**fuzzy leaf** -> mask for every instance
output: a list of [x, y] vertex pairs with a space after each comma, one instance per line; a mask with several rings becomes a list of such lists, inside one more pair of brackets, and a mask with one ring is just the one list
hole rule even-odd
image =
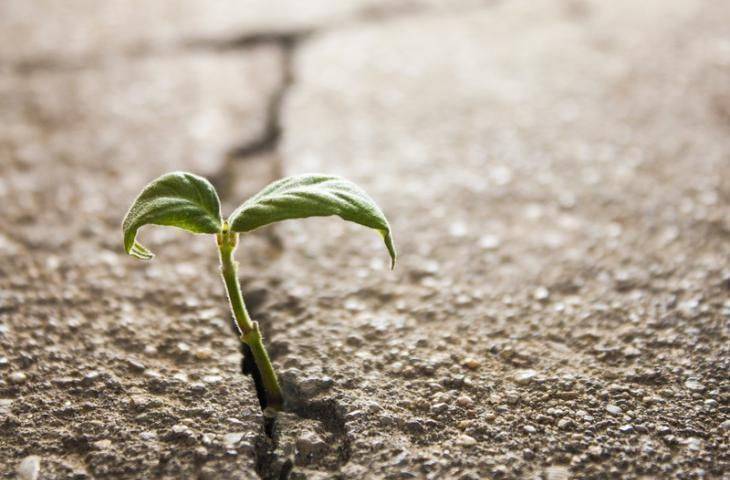
[[235, 210], [228, 219], [232, 232], [247, 232], [272, 223], [290, 219], [336, 215], [342, 218], [377, 230], [382, 236], [391, 258], [391, 268], [395, 267], [396, 253], [389, 224], [383, 213], [373, 200], [361, 189], [351, 182], [336, 176], [317, 174], [305, 174], [285, 178], [270, 184]]
[[147, 224], [174, 226], [195, 233], [206, 233], [213, 234], [219, 232], [222, 227], [219, 198], [214, 188], [206, 179], [190, 173], [182, 172], [172, 172], [161, 176], [146, 186], [133, 203], [123, 221], [124, 246], [127, 253], [139, 259], [151, 259], [154, 255], [136, 240], [137, 230]]

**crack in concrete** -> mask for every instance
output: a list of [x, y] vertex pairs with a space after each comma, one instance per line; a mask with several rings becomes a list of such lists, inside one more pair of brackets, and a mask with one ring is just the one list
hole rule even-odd
[[278, 438], [274, 438], [273, 425], [268, 428], [265, 425], [265, 434], [257, 437], [254, 445], [255, 465], [257, 475], [263, 480], [287, 480], [294, 466], [293, 462], [289, 459], [282, 460], [276, 452], [278, 445]]
[[[399, 5], [375, 6], [365, 7], [345, 18], [308, 28], [294, 28], [290, 29], [253, 31], [236, 37], [219, 39], [213, 38], [183, 38], [170, 44], [154, 45], [140, 43], [131, 45], [111, 53], [86, 53], [75, 59], [61, 58], [50, 54], [29, 58], [10, 60], [0, 65], [0, 73], [13, 73], [24, 75], [45, 71], [70, 71], [96, 68], [111, 58], [132, 60], [138, 58], [182, 54], [191, 50], [216, 50], [220, 51], [249, 49], [271, 44], [284, 45], [288, 43], [295, 44], [312, 35], [337, 30], [346, 30], [360, 25], [386, 22], [410, 17], [425, 16], [440, 14], [439, 10], [417, 2], [405, 2]], [[484, 0], [460, 9], [456, 13], [465, 14], [498, 4], [503, 0]]]
[[[298, 466], [334, 473], [338, 471], [349, 462], [351, 455], [351, 440], [347, 432], [344, 407], [334, 398], [310, 399], [302, 391], [293, 379], [284, 376], [281, 380], [287, 401], [286, 410], [275, 419], [264, 419], [264, 430], [257, 438], [254, 450], [257, 474], [264, 480], [287, 480]], [[307, 454], [304, 458], [298, 450], [298, 430], [306, 425], [306, 420], [312, 420], [318, 423], [327, 434], [326, 448]]]
[[[267, 101], [264, 125], [260, 134], [251, 140], [234, 146], [228, 150], [222, 167], [211, 178], [222, 200], [228, 199], [236, 181], [236, 164], [277, 152], [283, 133], [282, 119], [284, 99], [295, 81], [293, 64], [298, 48], [313, 35], [332, 30], [349, 28], [368, 23], [378, 23], [424, 13], [426, 9], [415, 4], [395, 9], [382, 9], [364, 10], [350, 20], [310, 30], [276, 31], [262, 31], [222, 40], [210, 39], [188, 39], [173, 47], [150, 47], [131, 49], [120, 53], [122, 60], [184, 53], [195, 50], [212, 51], [243, 51], [266, 46], [276, 46], [281, 54], [281, 82]], [[295, 469], [295, 452], [293, 435], [299, 425], [307, 420], [317, 421], [328, 434], [328, 447], [307, 460], [327, 471], [335, 472], [348, 463], [352, 454], [351, 439], [347, 432], [344, 407], [333, 398], [308, 399], [294, 382], [282, 380], [287, 401], [286, 412], [295, 416], [285, 423], [264, 417], [264, 425], [254, 444], [257, 474], [264, 480], [287, 480]], [[73, 62], [51, 58], [22, 61], [9, 66], [8, 71], [20, 74], [33, 74], [40, 71], [70, 71], [99, 67], [109, 57], [97, 55]], [[242, 345], [242, 372], [253, 377], [260, 403], [263, 390], [256, 366], [250, 360], [246, 347]], [[280, 174], [283, 170], [282, 159], [274, 154], [275, 171]], [[258, 305], [249, 305], [254, 314]]]
[[[426, 6], [415, 3], [407, 3], [397, 8], [377, 8], [363, 9], [350, 19], [310, 29], [277, 30], [255, 32], [224, 40], [208, 39], [197, 39], [184, 42], [185, 47], [192, 49], [202, 49], [219, 51], [242, 50], [273, 45], [278, 47], [282, 55], [282, 75], [280, 84], [269, 100], [266, 110], [266, 122], [261, 135], [249, 141], [233, 147], [227, 153], [223, 165], [211, 180], [223, 201], [229, 197], [235, 183], [235, 165], [239, 162], [254, 158], [277, 151], [283, 132], [282, 119], [283, 101], [295, 81], [293, 61], [297, 51], [305, 41], [316, 35], [340, 29], [345, 30], [358, 25], [384, 22], [419, 15], [426, 15], [429, 10]], [[485, 6], [493, 6], [500, 0], [483, 0], [483, 4], [472, 7], [463, 11], [476, 10]], [[282, 158], [274, 157], [276, 164], [274, 170], [281, 176], [284, 169]]]
[[[218, 191], [222, 200], [226, 200], [230, 196], [235, 180], [235, 165], [239, 162], [258, 157], [276, 151], [283, 132], [281, 116], [283, 102], [288, 91], [294, 82], [293, 60], [297, 47], [309, 35], [308, 31], [283, 33], [265, 33], [246, 36], [216, 44], [214, 48], [222, 50], [255, 48], [260, 46], [274, 44], [281, 52], [281, 78], [279, 86], [270, 97], [266, 107], [265, 124], [261, 134], [252, 140], [233, 147], [227, 152], [225, 161], [219, 171], [210, 179]], [[284, 168], [280, 158], [274, 156], [273, 160], [276, 164], [273, 169], [279, 177]]]

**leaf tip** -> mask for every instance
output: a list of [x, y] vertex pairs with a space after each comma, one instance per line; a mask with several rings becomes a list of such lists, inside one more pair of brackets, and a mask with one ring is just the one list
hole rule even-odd
[[140, 260], [151, 260], [155, 255], [150, 251], [139, 243], [135, 241], [131, 247], [127, 249], [127, 253], [131, 256]]
[[380, 232], [382, 235], [391, 260], [391, 264], [390, 267], [391, 271], [394, 270], [397, 262], [397, 253], [390, 230], [384, 230]]

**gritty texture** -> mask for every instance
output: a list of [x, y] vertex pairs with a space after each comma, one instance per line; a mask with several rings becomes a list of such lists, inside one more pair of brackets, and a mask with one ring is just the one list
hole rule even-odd
[[[284, 9], [236, 17], [231, 2], [182, 2], [186, 6], [164, 17], [170, 28], [148, 29], [139, 8], [128, 2], [10, 2], [0, 5], [0, 209], [0, 478], [365, 478], [369, 479], [444, 478], [726, 478], [730, 469], [730, 113], [730, 10], [720, 1], [664, 0], [647, 1], [519, 0], [496, 2], [342, 2], [311, 15]], [[261, 417], [250, 378], [243, 376], [211, 239], [165, 228], [142, 228], [140, 239], [159, 255], [148, 264], [124, 256], [119, 225], [128, 205], [147, 180], [174, 168], [209, 175], [221, 192], [225, 214], [279, 175], [318, 171], [342, 175], [360, 184], [381, 205], [393, 228], [401, 262], [393, 273], [378, 235], [334, 218], [289, 222], [240, 238], [241, 281], [253, 317], [260, 322], [288, 399], [288, 409], [272, 424]], [[54, 16], [61, 11], [80, 26], [66, 44]], [[123, 23], [112, 32], [99, 16]]]

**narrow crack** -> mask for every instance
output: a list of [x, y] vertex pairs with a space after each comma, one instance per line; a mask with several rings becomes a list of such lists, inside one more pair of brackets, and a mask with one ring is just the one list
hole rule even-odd
[[[281, 52], [281, 77], [279, 86], [270, 97], [266, 107], [264, 128], [259, 136], [247, 142], [234, 146], [227, 152], [224, 164], [211, 180], [223, 200], [228, 199], [235, 184], [235, 168], [237, 163], [276, 152], [283, 132], [282, 119], [282, 106], [286, 95], [294, 82], [293, 61], [296, 50], [301, 42], [308, 36], [308, 32], [295, 32], [291, 33], [275, 33], [259, 34], [241, 37], [218, 44], [216, 49], [242, 49], [258, 47], [263, 44], [275, 44]], [[277, 163], [272, 170], [279, 176], [283, 170], [281, 159], [275, 156], [271, 160]]]
[[[293, 472], [297, 461], [294, 447], [296, 432], [302, 420], [313, 420], [320, 423], [331, 439], [330, 448], [321, 457], [309, 459], [328, 471], [336, 471], [349, 461], [351, 454], [351, 442], [346, 430], [344, 410], [335, 399], [312, 400], [305, 397], [296, 383], [291, 379], [280, 377], [286, 401], [285, 412], [280, 415], [293, 414], [295, 419], [288, 417], [286, 421], [276, 418], [263, 417], [263, 431], [258, 436], [255, 444], [256, 472], [262, 480], [287, 480]], [[281, 55], [281, 78], [277, 90], [270, 96], [266, 109], [266, 121], [261, 135], [251, 141], [235, 146], [228, 151], [223, 166], [211, 179], [223, 201], [229, 199], [235, 186], [237, 164], [271, 155], [267, 161], [276, 162], [273, 169], [279, 178], [283, 169], [281, 157], [275, 155], [283, 134], [282, 115], [284, 99], [295, 81], [293, 63], [298, 48], [312, 32], [303, 31], [298, 32], [269, 32], [244, 36], [224, 42], [216, 43], [209, 42], [190, 44], [191, 48], [212, 48], [225, 51], [252, 48], [272, 44], [277, 46]], [[258, 369], [247, 346], [242, 344], [241, 372], [253, 378], [262, 411], [266, 406], [265, 392]], [[274, 230], [267, 230], [274, 236], [268, 240], [282, 248]], [[260, 305], [250, 308], [254, 313]]]
[[[0, 66], [0, 73], [8, 72], [24, 75], [47, 71], [69, 71], [89, 69], [98, 67], [111, 59], [115, 61], [180, 54], [196, 49], [225, 51], [230, 50], [243, 50], [265, 45], [290, 43], [295, 44], [310, 36], [335, 30], [343, 30], [362, 25], [387, 22], [404, 18], [422, 16], [438, 16], [442, 12], [417, 2], [407, 2], [398, 6], [377, 6], [364, 8], [350, 16], [330, 23], [325, 22], [321, 25], [312, 28], [285, 30], [270, 30], [254, 31], [237, 37], [225, 39], [197, 38], [184, 38], [178, 43], [167, 45], [134, 44], [114, 52], [98, 52], [86, 54], [76, 58], [59, 58], [55, 55], [46, 55], [10, 60]], [[466, 14], [499, 4], [503, 0], [483, 0], [474, 4], [451, 13]]]
[[[284, 375], [281, 380], [287, 401], [285, 410], [275, 419], [264, 419], [264, 430], [257, 438], [255, 445], [256, 468], [258, 476], [264, 480], [287, 480], [298, 466], [311, 470], [325, 472], [329, 475], [335, 474], [350, 461], [351, 453], [351, 440], [347, 430], [344, 407], [334, 398], [307, 398], [297, 384], [296, 379]], [[326, 447], [314, 452], [302, 455], [299, 451], [298, 440], [302, 432], [309, 432], [313, 425], [319, 425], [315, 430], [320, 430], [326, 442]]]
[[315, 30], [302, 29], [300, 30], [284, 30], [280, 31], [274, 30], [266, 31], [252, 32], [237, 36], [226, 38], [191, 38], [183, 41], [182, 45], [185, 49], [196, 50], [206, 50], [223, 51], [252, 49], [263, 46], [272, 45], [292, 45], [313, 34]]
[[273, 422], [265, 426], [265, 435], [259, 435], [256, 440], [254, 447], [255, 463], [256, 474], [263, 480], [284, 480], [288, 479], [294, 465], [291, 459], [283, 459], [281, 455], [277, 453], [278, 443], [278, 438], [275, 434], [275, 426]]
[[[251, 376], [253, 381], [257, 397], [261, 410], [264, 411], [267, 405], [265, 389], [260, 371], [257, 366], [250, 348], [247, 344], [240, 342], [241, 362], [240, 366], [243, 376]], [[254, 290], [252, 293], [244, 294], [244, 301], [251, 315], [255, 315], [262, 307], [266, 301], [266, 290]], [[237, 337], [240, 333], [239, 328], [234, 318], [230, 323], [233, 334]]]

